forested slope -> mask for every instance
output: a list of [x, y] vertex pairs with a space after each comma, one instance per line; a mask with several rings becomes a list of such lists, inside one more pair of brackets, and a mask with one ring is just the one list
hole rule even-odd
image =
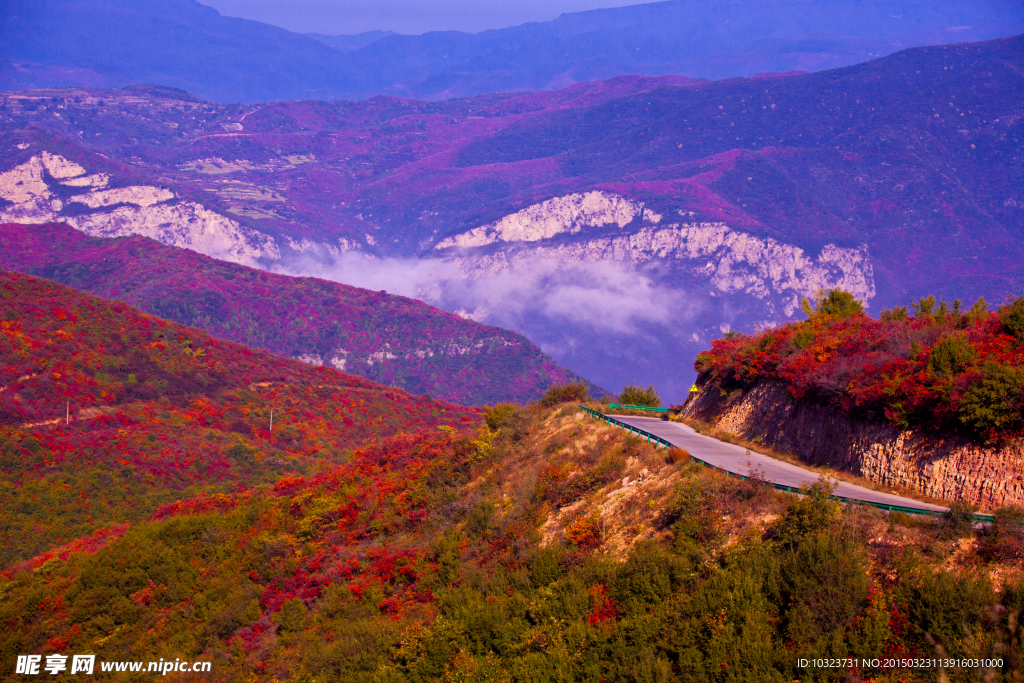
[[795, 398], [826, 403], [844, 412], [869, 419], [888, 421], [900, 428], [914, 427], [937, 433], [961, 433], [983, 441], [998, 443], [1022, 436], [1024, 421], [1024, 298], [1011, 299], [993, 311], [982, 298], [967, 308], [958, 300], [950, 304], [927, 296], [908, 306], [884, 310], [877, 319], [864, 314], [861, 305], [844, 292], [834, 291], [823, 296], [813, 308], [805, 301], [808, 319], [752, 335], [732, 334], [712, 343], [712, 348], [698, 356], [695, 363], [700, 385], [716, 381], [724, 390], [747, 389], [760, 383], [782, 382]]
[[539, 398], [549, 386], [579, 380], [575, 374], [558, 364], [522, 335], [463, 318], [410, 298], [353, 287], [321, 279], [289, 277], [217, 260], [186, 249], [171, 247], [143, 237], [115, 239], [91, 238], [63, 225], [28, 226], [4, 223], [0, 228], [0, 267], [32, 273], [105, 298], [125, 301], [147, 313], [205, 330], [217, 337], [314, 363], [327, 365], [417, 394], [426, 394], [465, 405], [480, 405], [508, 401], [527, 402]]
[[474, 410], [390, 388], [328, 368], [312, 366], [213, 338], [205, 332], [145, 315], [123, 303], [105, 301], [39, 278], [0, 270], [0, 563], [30, 556], [56, 544], [117, 523], [145, 519], [163, 505], [194, 496], [240, 490], [296, 472], [309, 472], [346, 459], [351, 450], [400, 432], [413, 433], [440, 425], [459, 425], [477, 420]]

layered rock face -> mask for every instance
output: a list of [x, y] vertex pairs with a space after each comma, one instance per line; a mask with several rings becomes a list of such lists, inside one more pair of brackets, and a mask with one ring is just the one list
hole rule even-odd
[[1024, 505], [1024, 443], [1017, 442], [1000, 448], [983, 446], [962, 438], [937, 436], [914, 431], [904, 431], [888, 424], [870, 423], [843, 415], [828, 407], [794, 400], [785, 387], [777, 384], [759, 385], [746, 392], [737, 391], [725, 394], [717, 384], [707, 382], [687, 401], [682, 415], [705, 421], [720, 429], [763, 444], [777, 450], [794, 453], [812, 464], [826, 465], [851, 472], [885, 485], [900, 485], [933, 497], [975, 505], [986, 511], [1009, 505]]
[[87, 234], [98, 237], [147, 236], [168, 245], [187, 248], [228, 261], [251, 265], [263, 260], [280, 259], [280, 251], [273, 237], [245, 226], [196, 202], [182, 201], [169, 189], [145, 185], [108, 188], [109, 176], [101, 173], [89, 175], [84, 167], [59, 155], [45, 151], [0, 175], [0, 198], [8, 203], [0, 208], [0, 222], [39, 223], [62, 221]]
[[434, 248], [457, 262], [462, 273], [469, 278], [508, 271], [545, 258], [563, 264], [613, 261], [643, 267], [657, 264], [673, 282], [680, 276], [688, 283], [698, 283], [715, 294], [740, 294], [761, 301], [766, 318], [790, 317], [799, 309], [800, 297], [811, 297], [822, 290], [840, 287], [866, 303], [876, 295], [872, 264], [866, 246], [845, 249], [828, 243], [816, 257], [797, 246], [744, 233], [721, 222], [695, 222], [690, 211], [669, 217], [638, 202], [608, 191], [597, 190], [554, 198], [528, 207], [494, 222], [445, 239]]

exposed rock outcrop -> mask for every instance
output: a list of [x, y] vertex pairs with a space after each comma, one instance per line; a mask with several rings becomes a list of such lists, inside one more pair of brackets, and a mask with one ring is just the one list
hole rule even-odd
[[[815, 257], [799, 247], [735, 230], [720, 222], [686, 222], [687, 214], [681, 222], [668, 223], [667, 219], [639, 202], [606, 191], [596, 191], [553, 198], [439, 243], [437, 249], [460, 248], [453, 256], [464, 276], [472, 278], [488, 273], [501, 273], [545, 258], [562, 264], [605, 261], [626, 262], [640, 266], [655, 262], [709, 284], [712, 290], [724, 294], [742, 293], [764, 301], [769, 316], [790, 316], [798, 310], [801, 297], [813, 297], [818, 291], [841, 287], [866, 303], [876, 296], [873, 269], [866, 247], [844, 248], [829, 243]], [[620, 230], [591, 235], [583, 229], [615, 226]]]
[[[497, 221], [441, 241], [435, 248], [462, 247], [477, 247], [500, 242], [531, 242], [549, 238], [563, 233], [578, 234], [583, 228], [613, 225], [623, 228], [644, 212], [643, 203], [631, 200], [613, 193], [601, 191], [592, 191], [558, 197], [536, 204], [504, 217]], [[661, 216], [648, 211], [646, 216], [654, 222], [660, 221]]]
[[794, 453], [812, 464], [826, 465], [851, 472], [883, 484], [904, 486], [930, 496], [951, 501], [959, 500], [990, 510], [1005, 505], [1024, 505], [1024, 443], [1011, 444], [1001, 448], [983, 446], [963, 438], [938, 436], [915, 431], [903, 431], [889, 424], [871, 423], [844, 415], [829, 407], [793, 399], [786, 388], [778, 384], [759, 385], [746, 392], [736, 391], [726, 394], [716, 383], [706, 383], [690, 396], [682, 415], [708, 422], [720, 429], [763, 444], [777, 450]]
[[[247, 227], [198, 203], [178, 200], [170, 189], [144, 185], [105, 189], [109, 181], [107, 174], [87, 175], [84, 167], [61, 156], [45, 151], [0, 175], [0, 197], [10, 203], [0, 210], [0, 222], [39, 223], [62, 221], [89, 235], [103, 237], [142, 235], [169, 245], [189, 248], [211, 256], [240, 263], [253, 264], [260, 260], [280, 259], [280, 251], [273, 237]], [[52, 187], [81, 188], [81, 193], [75, 194], [63, 201], [54, 194]], [[88, 206], [87, 212], [67, 211], [73, 204]]]

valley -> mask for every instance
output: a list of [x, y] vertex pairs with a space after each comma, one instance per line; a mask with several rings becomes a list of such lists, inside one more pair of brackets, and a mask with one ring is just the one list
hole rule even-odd
[[[980, 43], [911, 49], [861, 65], [826, 72], [704, 82], [675, 76], [615, 78], [549, 91], [427, 102], [380, 97], [362, 102], [277, 102], [248, 105], [215, 105], [173, 90], [137, 85], [120, 92], [78, 89], [8, 93], [3, 99], [5, 188], [44, 173], [47, 191], [5, 190], [4, 220], [62, 220], [94, 235], [141, 234], [222, 258], [296, 275], [312, 275], [416, 298], [526, 335], [561, 364], [605, 387], [658, 378], [667, 396], [682, 398], [694, 375], [673, 357], [694, 353], [724, 331], [776, 324], [797, 315], [794, 301], [837, 286], [856, 292], [874, 310], [923, 295], [986, 297], [995, 302], [1021, 289], [1022, 225], [1019, 191], [1020, 37]], [[155, 202], [143, 207], [125, 194], [117, 208], [69, 199], [102, 192], [83, 179], [103, 176], [111, 189], [145, 186]], [[44, 172], [44, 150], [84, 169], [63, 181]]]

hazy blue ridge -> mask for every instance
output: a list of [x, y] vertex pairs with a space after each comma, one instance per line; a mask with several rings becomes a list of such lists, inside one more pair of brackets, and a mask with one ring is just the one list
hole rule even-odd
[[752, 2], [674, 1], [565, 14], [554, 20], [472, 34], [450, 31], [408, 36], [379, 31], [350, 36], [302, 35], [255, 21], [221, 16], [217, 11], [192, 0], [8, 0], [0, 10], [0, 89], [70, 86], [120, 87], [140, 82], [183, 88], [213, 101], [262, 101], [282, 99], [362, 99], [385, 93], [431, 100], [493, 92], [551, 88], [623, 74], [673, 74], [716, 79], [768, 71], [819, 70], [862, 62], [912, 46], [981, 40], [1024, 32], [1024, 5], [1014, 0], [988, 0], [979, 3], [868, 0], [855, 6], [843, 1], [756, 0]]

